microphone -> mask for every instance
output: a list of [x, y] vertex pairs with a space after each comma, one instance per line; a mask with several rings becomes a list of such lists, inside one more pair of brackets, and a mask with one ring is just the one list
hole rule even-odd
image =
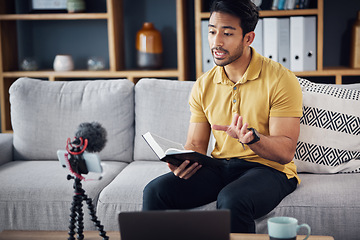
[[79, 125], [73, 141], [69, 138], [67, 140], [66, 151], [58, 150], [58, 157], [61, 162], [63, 167], [67, 167], [77, 178], [82, 178], [81, 174], [87, 174], [90, 172], [96, 172], [101, 173], [102, 169], [99, 158], [96, 152], [100, 152], [104, 148], [107, 141], [107, 131], [103, 128], [101, 124], [97, 122], [93, 122], [89, 123], [86, 122]]
[[75, 132], [75, 137], [76, 137], [75, 141], [79, 141], [80, 138], [85, 139], [87, 139], [88, 144], [87, 145], [86, 151], [91, 153], [98, 152], [99, 152], [104, 148], [107, 141], [107, 133], [100, 123], [96, 122], [90, 122], [92, 123], [84, 122], [86, 123], [81, 123], [78, 127], [76, 134]]

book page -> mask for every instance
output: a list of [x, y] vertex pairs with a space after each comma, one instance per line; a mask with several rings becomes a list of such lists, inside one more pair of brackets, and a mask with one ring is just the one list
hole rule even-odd
[[180, 150], [184, 150], [184, 148], [182, 144], [169, 140], [154, 134], [147, 132], [147, 133], [143, 135], [143, 137], [155, 153], [160, 159], [164, 158], [165, 156], [165, 152], [170, 148]]
[[164, 151], [165, 153], [167, 149], [171, 148], [180, 150], [184, 150], [184, 148], [182, 144], [175, 142], [159, 136], [152, 133], [151, 134], [151, 135], [153, 138], [159, 145]]
[[190, 153], [195, 151], [191, 150], [181, 150], [173, 148], [170, 148], [166, 150], [165, 153], [167, 155], [177, 154], [182, 153]]

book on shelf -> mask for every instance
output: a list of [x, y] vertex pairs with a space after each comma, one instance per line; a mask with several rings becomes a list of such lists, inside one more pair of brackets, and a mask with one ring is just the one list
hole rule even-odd
[[218, 166], [222, 163], [220, 161], [211, 157], [192, 150], [188, 150], [184, 149], [183, 145], [179, 143], [172, 141], [149, 132], [145, 133], [142, 136], [149, 146], [160, 160], [171, 164], [177, 166], [179, 166], [186, 160], [190, 161], [190, 164], [188, 166], [196, 162], [203, 166]]
[[260, 7], [259, 5], [260, 10], [285, 10], [302, 9], [306, 9], [310, 7], [310, 3], [314, 0], [262, 0]]

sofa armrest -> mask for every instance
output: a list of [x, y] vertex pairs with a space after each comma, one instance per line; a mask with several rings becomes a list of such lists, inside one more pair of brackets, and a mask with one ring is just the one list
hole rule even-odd
[[0, 165], [2, 165], [13, 160], [13, 134], [5, 133], [0, 133]]

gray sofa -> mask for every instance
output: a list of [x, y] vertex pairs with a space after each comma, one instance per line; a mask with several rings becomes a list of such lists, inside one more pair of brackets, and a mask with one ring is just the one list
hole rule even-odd
[[[99, 121], [108, 131], [108, 141], [103, 151], [99, 153], [103, 166], [102, 180], [90, 180], [98, 176], [84, 175], [88, 180], [82, 182], [86, 193], [94, 200], [99, 218], [107, 231], [118, 230], [117, 216], [120, 211], [140, 211], [142, 202], [142, 190], [149, 181], [159, 175], [169, 171], [166, 164], [158, 160], [141, 136], [148, 131], [177, 142], [185, 143], [190, 113], [187, 101], [194, 81], [185, 82], [153, 79], [142, 79], [135, 85], [126, 79], [112, 80], [51, 82], [25, 78], [20, 78], [10, 87], [10, 97], [13, 134], [0, 134], [0, 231], [7, 229], [34, 230], [67, 230], [73, 193], [72, 182], [66, 179], [68, 172], [60, 166], [56, 156], [56, 150], [65, 148], [67, 137], [73, 137], [78, 125], [83, 122]], [[352, 125], [353, 130], [350, 134], [352, 159], [343, 159], [336, 166], [315, 162], [322, 157], [315, 153], [315, 161], [309, 160], [307, 151], [299, 151], [295, 157], [302, 181], [296, 191], [287, 197], [270, 213], [257, 221], [257, 233], [267, 233], [266, 221], [269, 217], [282, 215], [295, 217], [302, 223], [307, 223], [311, 226], [313, 235], [330, 235], [342, 240], [359, 239], [360, 233], [360, 175], [358, 169], [360, 146], [359, 141], [359, 107], [354, 112], [355, 121]], [[344, 103], [351, 109], [360, 105], [359, 92], [360, 88], [357, 83], [351, 87], [359, 90], [348, 90], [344, 91], [354, 98], [351, 103], [345, 102], [334, 103], [320, 95], [315, 98], [311, 94], [322, 94], [317, 85], [302, 79], [304, 100], [309, 97], [311, 104], [326, 102], [331, 106], [338, 105], [341, 109]], [[302, 134], [298, 142], [313, 144], [315, 139], [309, 131], [303, 127], [310, 127], [311, 123], [302, 122]], [[95, 229], [84, 206], [85, 216], [85, 229]], [[343, 90], [331, 85], [325, 93]], [[215, 203], [210, 203], [200, 209], [215, 209]], [[335, 143], [340, 140], [330, 133], [319, 140], [333, 136]]]

